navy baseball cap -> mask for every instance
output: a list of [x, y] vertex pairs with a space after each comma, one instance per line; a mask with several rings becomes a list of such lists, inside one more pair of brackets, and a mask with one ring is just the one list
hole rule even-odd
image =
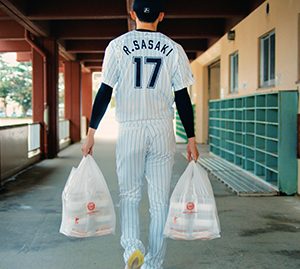
[[159, 13], [164, 11], [163, 1], [161, 0], [135, 0], [133, 5], [133, 9], [136, 13], [140, 21], [147, 22], [153, 22], [158, 18], [159, 14]]

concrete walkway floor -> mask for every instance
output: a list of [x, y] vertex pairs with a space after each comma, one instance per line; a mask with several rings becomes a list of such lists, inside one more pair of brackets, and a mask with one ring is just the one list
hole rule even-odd
[[[58, 232], [61, 219], [61, 195], [64, 185], [72, 166], [77, 166], [81, 159], [80, 144], [75, 144], [62, 151], [56, 159], [42, 161], [16, 177], [16, 181], [10, 182], [0, 194], [0, 269], [106, 269], [123, 269], [122, 250], [119, 244], [120, 231], [118, 227], [115, 235], [84, 239], [71, 239], [66, 237]], [[222, 238], [210, 241], [175, 241], [168, 239], [168, 246], [164, 269], [234, 269], [287, 268], [292, 269], [300, 268], [300, 197], [238, 197], [217, 180], [211, 179], [216, 199], [222, 231]], [[94, 156], [107, 180], [116, 208], [116, 212], [118, 217], [118, 189], [115, 168], [115, 145], [114, 141], [97, 140]], [[186, 161], [181, 154], [184, 149], [184, 145], [178, 145], [172, 183], [173, 188], [186, 166]], [[142, 240], [146, 243], [149, 223], [147, 195], [144, 195], [141, 207], [142, 214], [141, 227]]]

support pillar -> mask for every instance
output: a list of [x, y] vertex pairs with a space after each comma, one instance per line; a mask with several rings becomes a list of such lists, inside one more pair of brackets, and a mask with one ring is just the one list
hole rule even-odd
[[45, 73], [46, 80], [45, 84], [46, 88], [46, 101], [47, 105], [46, 110], [47, 137], [47, 143], [48, 147], [47, 152], [47, 157], [52, 158], [56, 157], [59, 150], [58, 124], [58, 62], [59, 56], [57, 43], [55, 39], [45, 38], [43, 41], [43, 45], [46, 56], [46, 75]]
[[81, 105], [80, 107], [81, 101], [81, 67], [79, 62], [71, 61], [69, 62], [65, 62], [65, 118], [70, 120], [70, 137], [72, 142], [77, 142], [81, 140]]
[[40, 147], [40, 151], [43, 159], [47, 154], [47, 139], [46, 126], [44, 120], [45, 95], [45, 81], [44, 79], [45, 75], [44, 70], [45, 72], [44, 66], [46, 59], [38, 52], [33, 48], [32, 49], [32, 79], [33, 85], [32, 100], [33, 122], [37, 122], [41, 124]]
[[58, 49], [58, 45], [55, 39], [49, 38], [36, 38], [33, 40], [30, 34], [26, 30], [25, 35], [26, 41], [31, 45], [33, 54], [33, 120], [41, 123], [42, 127], [41, 138], [42, 144], [41, 146], [43, 157], [52, 158], [56, 157], [59, 150], [58, 123], [58, 62], [59, 56]]
[[86, 117], [87, 121], [87, 127], [89, 126], [91, 114], [92, 106], [92, 73], [82, 73], [82, 116]]

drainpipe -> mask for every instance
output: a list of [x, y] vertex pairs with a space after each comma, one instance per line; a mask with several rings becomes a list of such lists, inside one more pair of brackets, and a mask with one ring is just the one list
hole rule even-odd
[[31, 46], [32, 47], [42, 56], [43, 60], [43, 69], [44, 81], [43, 79], [44, 87], [44, 103], [47, 103], [45, 102], [46, 98], [46, 90], [47, 86], [46, 79], [47, 63], [47, 59], [46, 54], [32, 39], [29, 31], [25, 29], [25, 39]]
[[31, 38], [31, 33], [27, 30], [25, 28], [25, 39], [32, 47], [36, 49], [39, 54], [43, 57], [44, 62], [46, 62], [46, 55], [44, 51], [38, 47], [39, 46], [35, 43], [34, 42]]

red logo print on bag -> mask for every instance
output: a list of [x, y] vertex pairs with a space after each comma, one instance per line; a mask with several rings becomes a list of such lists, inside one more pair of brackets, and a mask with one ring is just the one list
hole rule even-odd
[[87, 206], [88, 210], [91, 211], [95, 210], [96, 206], [94, 202], [89, 202]]
[[186, 206], [187, 210], [191, 211], [195, 208], [195, 204], [192, 202], [188, 202]]

